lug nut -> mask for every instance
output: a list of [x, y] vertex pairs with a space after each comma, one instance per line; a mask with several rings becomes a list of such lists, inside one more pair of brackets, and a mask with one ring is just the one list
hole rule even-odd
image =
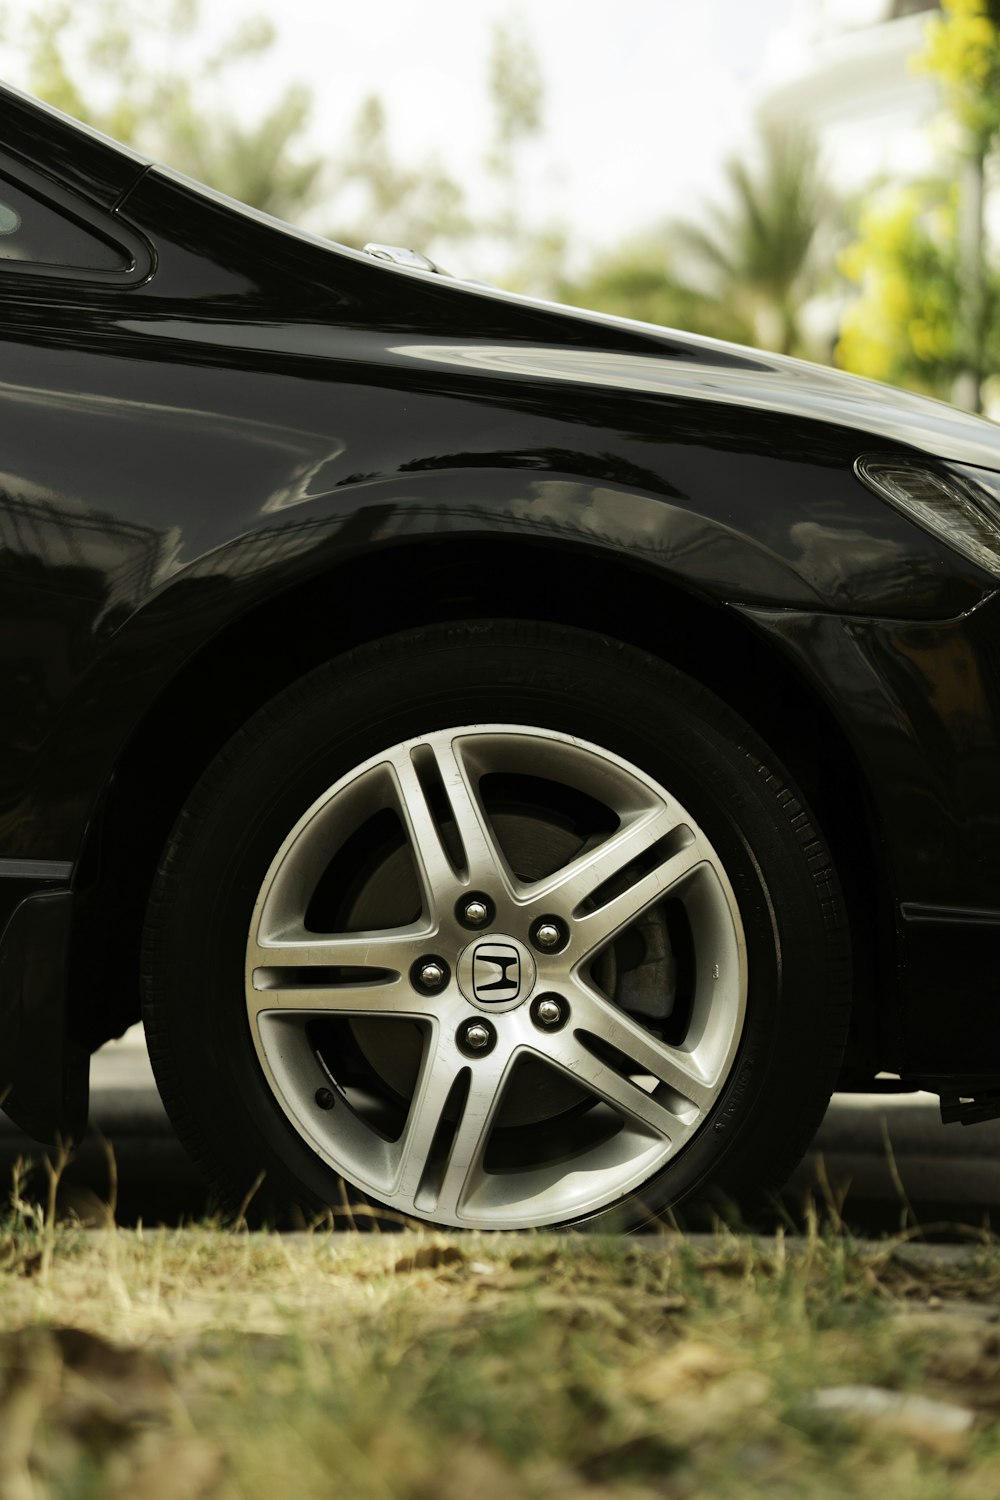
[[479, 892], [471, 892], [462, 897], [456, 905], [456, 917], [463, 926], [475, 930], [485, 928], [493, 919], [495, 910], [493, 902], [486, 894]]
[[450, 975], [449, 968], [445, 960], [436, 955], [429, 954], [416, 961], [410, 972], [410, 979], [415, 989], [424, 994], [433, 994], [439, 992], [448, 982]]
[[536, 1025], [542, 1029], [552, 1031], [561, 1029], [568, 1017], [569, 1009], [565, 1002], [557, 995], [548, 994], [540, 996], [533, 1002], [531, 1009], [532, 1018]]
[[496, 1043], [496, 1031], [488, 1021], [471, 1020], [464, 1023], [459, 1029], [457, 1036], [458, 1047], [468, 1055], [485, 1055], [492, 1050]]
[[534, 924], [531, 930], [531, 939], [536, 948], [546, 952], [555, 952], [563, 947], [567, 939], [566, 930], [562, 922], [555, 918], [543, 917]]

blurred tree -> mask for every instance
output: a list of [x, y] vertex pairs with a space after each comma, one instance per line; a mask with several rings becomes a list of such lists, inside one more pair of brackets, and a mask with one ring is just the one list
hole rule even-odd
[[493, 231], [509, 241], [518, 239], [520, 218], [518, 198], [519, 168], [522, 149], [542, 133], [544, 84], [536, 56], [523, 30], [510, 22], [495, 25], [488, 67], [489, 92], [493, 111], [493, 141], [485, 163], [500, 191], [500, 202], [492, 218]]
[[1000, 130], [1000, 35], [996, 5], [987, 0], [945, 0], [945, 14], [929, 23], [923, 64], [937, 76], [953, 115], [962, 128], [957, 237], [957, 261], [959, 292], [959, 345], [962, 367], [952, 393], [958, 402], [978, 412], [981, 408], [989, 298], [984, 252], [985, 163]]
[[973, 149], [984, 152], [993, 145], [1000, 130], [1000, 10], [995, 0], [942, 0], [942, 13], [927, 22], [925, 48], [914, 60], [915, 68], [928, 70], [937, 77], [950, 110], [968, 134]]
[[798, 315], [803, 300], [818, 286], [825, 264], [819, 248], [820, 232], [832, 203], [821, 187], [814, 145], [806, 138], [765, 129], [762, 134], [760, 159], [755, 167], [735, 158], [726, 165], [731, 201], [708, 206], [705, 222], [675, 221], [604, 256], [584, 277], [560, 285], [564, 299], [626, 316], [790, 353], [808, 352]]
[[668, 226], [668, 238], [676, 259], [691, 262], [692, 287], [727, 310], [728, 317], [752, 330], [754, 343], [785, 353], [807, 353], [799, 315], [803, 301], [817, 288], [823, 269], [820, 230], [831, 206], [818, 172], [816, 146], [808, 136], [765, 127], [761, 133], [759, 162], [754, 166], [741, 159], [730, 159], [726, 171], [730, 193], [730, 203], [709, 205], [706, 223], [681, 222]]
[[674, 275], [660, 235], [633, 238], [617, 249], [605, 254], [584, 274], [574, 280], [562, 279], [556, 288], [561, 301], [655, 324], [752, 344], [756, 332], [734, 307], [687, 286]]
[[986, 165], [1000, 138], [1000, 27], [995, 0], [943, 0], [943, 13], [927, 23], [925, 48], [914, 58], [914, 66], [936, 77], [958, 135], [952, 179], [881, 191], [859, 218], [857, 240], [842, 255], [842, 270], [860, 289], [860, 296], [844, 316], [836, 358], [843, 367], [879, 379], [917, 386], [980, 411], [983, 376], [1000, 358], [1000, 280], [984, 254], [984, 205]]
[[391, 150], [386, 111], [378, 95], [370, 95], [360, 106], [352, 132], [337, 159], [334, 174], [337, 187], [352, 189], [356, 205], [349, 220], [342, 211], [331, 237], [342, 243], [360, 245], [370, 240], [411, 246], [426, 254], [441, 242], [447, 254], [447, 246], [467, 237], [472, 230], [462, 189], [434, 159], [411, 167], [398, 163]]
[[373, 94], [363, 103], [334, 173], [336, 183], [348, 189], [355, 205], [350, 223], [340, 222], [333, 237], [350, 245], [372, 240], [409, 245], [446, 263], [461, 245], [465, 260], [498, 264], [504, 283], [537, 293], [551, 294], [565, 250], [565, 231], [556, 223], [533, 227], [523, 206], [524, 152], [543, 134], [544, 86], [539, 64], [526, 32], [511, 20], [495, 26], [488, 62], [488, 84], [493, 131], [480, 182], [480, 199], [474, 210], [456, 180], [433, 158], [414, 165], [402, 165], [392, 152], [387, 112], [380, 98]]
[[488, 87], [492, 116], [492, 140], [484, 161], [487, 202], [476, 230], [477, 241], [487, 259], [498, 254], [503, 264], [502, 275], [506, 284], [542, 296], [554, 296], [566, 254], [566, 228], [554, 219], [533, 225], [524, 203], [530, 150], [544, 135], [545, 89], [541, 69], [531, 41], [522, 23], [510, 18], [495, 24], [488, 64]]
[[240, 69], [265, 61], [276, 37], [268, 20], [250, 17], [207, 52], [199, 0], [40, 0], [31, 7], [0, 3], [0, 40], [23, 64], [21, 79], [31, 92], [115, 138], [242, 201], [286, 219], [323, 216], [333, 239], [358, 246], [369, 240], [404, 244], [443, 257], [467, 239], [503, 262], [504, 278], [537, 291], [550, 291], [564, 250], [564, 235], [558, 224], [530, 230], [520, 204], [522, 152], [541, 133], [544, 93], [540, 68], [527, 35], [511, 22], [495, 29], [489, 64], [489, 88], [494, 120], [493, 138], [486, 161], [486, 200], [473, 216], [462, 188], [435, 159], [403, 165], [393, 152], [385, 106], [376, 94], [365, 99], [341, 148], [328, 159], [306, 145], [313, 97], [303, 85], [287, 86], [246, 125], [217, 102]]
[[297, 84], [286, 88], [252, 125], [240, 124], [211, 103], [228, 76], [245, 64], [263, 58], [275, 41], [272, 25], [259, 17], [247, 19], [213, 52], [205, 55], [198, 45], [199, 0], [92, 0], [86, 7], [63, 0], [43, 0], [38, 6], [0, 9], [0, 40], [24, 58], [26, 86], [36, 95], [119, 140], [256, 207], [286, 217], [304, 210], [319, 199], [324, 189], [324, 159], [305, 150], [304, 139], [311, 108], [310, 92]]
[[856, 239], [840, 255], [840, 267], [846, 277], [860, 288], [860, 295], [844, 312], [836, 351], [837, 363], [850, 371], [947, 399], [963, 362], [959, 336], [960, 291], [956, 235], [958, 193], [955, 184], [937, 181], [899, 187], [891, 184], [872, 194], [859, 214]]

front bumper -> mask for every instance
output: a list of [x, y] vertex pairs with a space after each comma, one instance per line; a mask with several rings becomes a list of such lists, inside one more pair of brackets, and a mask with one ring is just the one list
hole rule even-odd
[[840, 815], [870, 820], [870, 843], [891, 899], [895, 946], [895, 971], [881, 975], [879, 1032], [886, 1050], [880, 1066], [949, 1093], [959, 1077], [1000, 1078], [1000, 595], [994, 595], [970, 613], [951, 621], [928, 623], [863, 619], [782, 611], [743, 611], [756, 628], [784, 653], [838, 724], [851, 749], [867, 791], [867, 807], [843, 805]]

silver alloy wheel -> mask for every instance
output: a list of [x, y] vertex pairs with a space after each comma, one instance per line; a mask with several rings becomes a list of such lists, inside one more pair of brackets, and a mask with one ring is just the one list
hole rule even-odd
[[[549, 730], [502, 724], [441, 730], [394, 746], [342, 777], [311, 806], [288, 835], [267, 872], [254, 908], [246, 956], [246, 1009], [257, 1055], [277, 1102], [300, 1135], [335, 1172], [402, 1216], [469, 1228], [536, 1227], [582, 1218], [637, 1193], [700, 1129], [729, 1077], [743, 1025], [747, 987], [745, 938], [736, 899], [721, 860], [707, 837], [669, 791], [605, 748]], [[350, 877], [367, 856], [372, 874], [357, 879], [339, 907], [336, 928], [315, 921], [316, 893], [344, 848]], [[384, 855], [369, 846], [387, 817], [400, 830], [396, 846]]]

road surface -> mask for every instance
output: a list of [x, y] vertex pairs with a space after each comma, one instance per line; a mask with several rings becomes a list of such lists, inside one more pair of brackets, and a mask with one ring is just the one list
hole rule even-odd
[[[784, 1195], [793, 1216], [811, 1196], [828, 1216], [831, 1209], [862, 1234], [880, 1234], [918, 1223], [929, 1231], [937, 1224], [971, 1226], [1000, 1225], [1000, 1120], [970, 1127], [941, 1125], [935, 1096], [918, 1094], [896, 1096], [836, 1095], [815, 1143]], [[106, 1221], [108, 1200], [116, 1196], [119, 1223], [177, 1224], [204, 1216], [209, 1208], [202, 1184], [174, 1136], [155, 1090], [141, 1030], [136, 1026], [125, 1038], [107, 1045], [95, 1056], [92, 1074], [91, 1133], [64, 1174], [61, 1203], [91, 1222]], [[45, 1155], [0, 1113], [0, 1175], [7, 1183], [18, 1158], [39, 1162]], [[109, 1152], [113, 1152], [117, 1187], [109, 1167]]]

